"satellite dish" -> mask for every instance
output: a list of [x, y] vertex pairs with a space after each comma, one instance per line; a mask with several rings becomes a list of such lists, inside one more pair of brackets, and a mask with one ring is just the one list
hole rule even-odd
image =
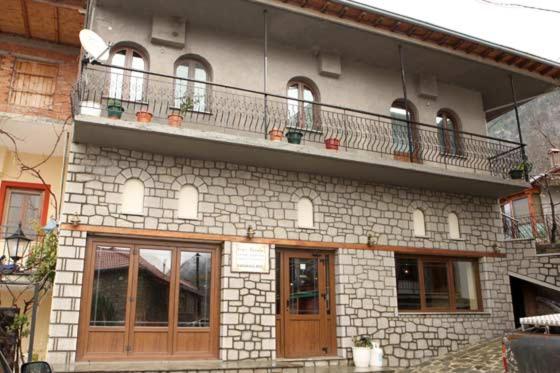
[[109, 55], [110, 44], [107, 44], [98, 34], [91, 30], [87, 29], [82, 29], [79, 34], [79, 37], [81, 44], [84, 49], [88, 54], [91, 60], [102, 62], [108, 61]]

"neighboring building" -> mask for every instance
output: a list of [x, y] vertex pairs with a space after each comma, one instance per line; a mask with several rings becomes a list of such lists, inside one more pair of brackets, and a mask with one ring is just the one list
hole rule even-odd
[[[84, 15], [68, 2], [39, 2], [27, 0], [4, 0], [1, 5], [0, 20], [0, 128], [15, 139], [15, 145], [7, 135], [0, 133], [0, 244], [4, 255], [4, 236], [14, 234], [20, 222], [26, 235], [35, 239], [37, 228], [45, 225], [48, 219], [59, 211], [64, 177], [64, 150], [68, 140], [67, 132], [71, 127], [72, 114], [70, 98], [74, 82], [78, 76], [80, 51], [78, 33], [83, 26]], [[34, 350], [40, 359], [46, 356], [51, 298], [50, 292], [43, 298], [39, 308]], [[6, 285], [2, 280], [0, 284], [0, 308], [12, 307], [12, 298], [11, 292], [17, 295], [21, 288]], [[38, 171], [44, 182], [32, 172], [22, 170], [20, 161]], [[27, 294], [19, 299], [30, 299], [33, 294]], [[21, 308], [21, 300], [17, 305]]]
[[[413, 20], [341, 1], [167, 1], [165, 7], [149, 1], [91, 1], [87, 26], [113, 45], [107, 63], [84, 65], [74, 97], [74, 130], [70, 150], [52, 308], [48, 360], [59, 366], [91, 361], [92, 371], [98, 361], [220, 359], [226, 361], [318, 358], [347, 359], [353, 335], [369, 334], [382, 344], [387, 364], [402, 368], [502, 333], [514, 325], [506, 255], [496, 246], [503, 234], [497, 198], [522, 191], [530, 184], [507, 176], [523, 160], [520, 143], [487, 137], [485, 110], [510, 103], [509, 75], [513, 75], [520, 100], [538, 94], [558, 84], [560, 65]], [[182, 127], [167, 124], [171, 114], [182, 115]], [[403, 51], [404, 71], [400, 68], [399, 43]]]

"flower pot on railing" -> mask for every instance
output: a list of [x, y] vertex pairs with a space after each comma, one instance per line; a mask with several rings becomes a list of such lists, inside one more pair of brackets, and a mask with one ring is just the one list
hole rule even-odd
[[523, 177], [523, 170], [515, 169], [513, 169], [509, 171], [510, 178], [515, 180], [522, 179]]
[[332, 137], [330, 138], [326, 138], [324, 141], [326, 149], [331, 150], [335, 150], [336, 152], [339, 148], [340, 144], [340, 140], [337, 138]]
[[109, 118], [114, 119], [121, 119], [122, 113], [124, 112], [124, 108], [122, 107], [122, 103], [120, 100], [114, 99], [110, 99], [107, 104], [108, 116]]
[[520, 162], [517, 166], [509, 171], [509, 176], [510, 174], [511, 179], [521, 179], [524, 177], [525, 173], [528, 174], [531, 172], [532, 168], [532, 164], [525, 160]]
[[147, 111], [138, 111], [136, 114], [136, 116], [137, 122], [144, 123], [150, 123], [152, 119], [153, 116], [152, 113], [151, 113]]
[[168, 123], [170, 126], [178, 128], [181, 127], [183, 119], [183, 116], [180, 115], [175, 113], [171, 113], [173, 114], [168, 115]]
[[290, 130], [286, 133], [286, 137], [289, 143], [294, 144], [300, 144], [303, 136], [303, 132], [298, 130]]
[[269, 136], [269, 139], [272, 141], [282, 141], [283, 137], [283, 131], [277, 128], [273, 128], [268, 132]]

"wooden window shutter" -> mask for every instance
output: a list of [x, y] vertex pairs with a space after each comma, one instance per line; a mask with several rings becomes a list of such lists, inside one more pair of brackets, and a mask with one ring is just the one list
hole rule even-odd
[[56, 89], [56, 78], [58, 74], [58, 66], [53, 64], [17, 59], [14, 66], [12, 82], [10, 89], [9, 103], [14, 105], [25, 106], [47, 109], [52, 109], [53, 105], [55, 89]]

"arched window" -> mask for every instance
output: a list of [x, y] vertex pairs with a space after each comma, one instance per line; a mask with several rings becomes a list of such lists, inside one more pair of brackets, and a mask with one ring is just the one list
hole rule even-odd
[[315, 102], [320, 102], [317, 89], [312, 84], [301, 79], [296, 79], [289, 82], [287, 91], [288, 101], [288, 106], [289, 126], [306, 129], [319, 129], [320, 125], [319, 118], [319, 106], [312, 103]]
[[140, 72], [124, 70], [120, 68], [139, 70], [147, 70], [147, 61], [143, 53], [135, 49], [128, 47], [117, 47], [112, 51], [110, 60], [111, 65], [116, 66], [111, 68], [109, 94], [110, 97], [120, 99], [134, 101], [143, 101], [144, 91], [146, 87], [144, 74]]
[[441, 110], [437, 113], [436, 122], [438, 128], [438, 132], [440, 148], [441, 153], [449, 155], [460, 155], [461, 153], [460, 145], [459, 128], [458, 122], [455, 115], [446, 110]]
[[298, 227], [303, 228], [314, 228], [314, 211], [313, 204], [311, 200], [307, 198], [301, 198], [297, 204], [297, 209]]
[[426, 235], [425, 220], [424, 214], [422, 210], [418, 209], [416, 209], [413, 213], [413, 222], [414, 236], [418, 236], [423, 237]]
[[410, 127], [411, 137], [409, 141], [409, 134], [408, 121], [413, 122], [416, 121], [416, 116], [414, 106], [410, 101], [406, 101], [403, 99], [397, 99], [392, 104], [390, 108], [390, 115], [392, 119], [391, 123], [392, 129], [393, 148], [395, 153], [399, 155], [401, 154], [406, 155], [410, 154], [410, 144], [412, 141], [412, 148], [416, 149], [416, 138], [414, 128], [412, 122]]
[[178, 204], [178, 217], [185, 219], [197, 219], [198, 215], [198, 191], [195, 187], [190, 185], [186, 185], [179, 191]]
[[448, 218], [448, 220], [449, 238], [454, 239], [459, 239], [461, 238], [460, 233], [459, 220], [457, 214], [453, 213], [449, 213]]
[[144, 185], [142, 181], [138, 179], [128, 179], [124, 184], [121, 191], [121, 213], [126, 214], [130, 214], [139, 215], [143, 214], [144, 194]]
[[197, 82], [176, 79], [174, 93], [175, 106], [179, 108], [184, 104], [188, 106], [190, 110], [201, 112], [209, 111], [208, 103], [209, 99], [209, 86], [205, 82], [211, 82], [211, 77], [210, 70], [207, 64], [195, 58], [183, 58], [178, 61], [175, 68], [175, 75], [180, 78], [196, 80]]

